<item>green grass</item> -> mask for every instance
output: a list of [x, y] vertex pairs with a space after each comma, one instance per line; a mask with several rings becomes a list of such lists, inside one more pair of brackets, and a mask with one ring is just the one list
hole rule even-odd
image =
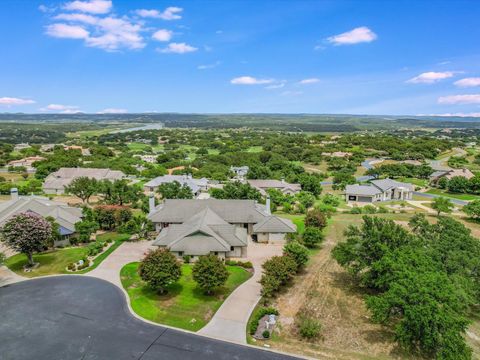
[[161, 295], [147, 286], [138, 275], [138, 261], [124, 266], [120, 272], [122, 284], [129, 296], [133, 310], [140, 316], [151, 321], [192, 331], [197, 331], [207, 324], [223, 302], [234, 289], [250, 278], [251, 274], [243, 268], [234, 266], [226, 266], [230, 275], [225, 286], [214, 294], [210, 296], [206, 295], [196, 285], [192, 277], [192, 265], [182, 264], [182, 275], [179, 281], [169, 287], [167, 294]]
[[127, 234], [120, 234], [113, 232], [100, 235], [96, 239], [101, 240], [113, 239], [114, 242], [106, 251], [95, 258], [91, 267], [74, 273], [66, 270], [68, 264], [78, 261], [86, 256], [88, 251], [86, 246], [80, 247], [72, 247], [61, 249], [50, 250], [33, 256], [35, 262], [41, 264], [30, 272], [24, 272], [23, 268], [27, 263], [27, 257], [23, 254], [17, 254], [10, 257], [5, 261], [5, 265], [11, 270], [22, 276], [31, 278], [41, 276], [57, 274], [84, 274], [94, 269], [117, 248], [121, 245], [122, 242], [128, 239], [131, 236]]
[[256, 153], [261, 152], [263, 151], [263, 147], [261, 146], [253, 146], [249, 147], [246, 151], [252, 153]]
[[17, 254], [10, 257], [6, 260], [5, 265], [11, 270], [22, 276], [29, 277], [29, 278], [55, 274], [64, 274], [71, 273], [66, 270], [66, 266], [81, 259], [87, 255], [87, 247], [72, 247], [63, 249], [53, 250], [33, 255], [34, 261], [41, 264], [30, 272], [24, 272], [23, 268], [27, 263], [27, 257], [23, 254]]
[[416, 186], [423, 187], [427, 186], [428, 184], [428, 180], [424, 179], [412, 178], [401, 178], [397, 180], [401, 182], [403, 182], [410, 183]]
[[425, 193], [438, 195], [442, 196], [461, 200], [468, 200], [466, 201], [480, 199], [480, 196], [476, 195], [469, 194], [449, 193], [449, 192], [442, 189], [430, 189]]
[[142, 151], [148, 148], [152, 148], [150, 147], [152, 146], [144, 143], [139, 143], [131, 142], [133, 143], [128, 143], [127, 146], [130, 150], [137, 151]]

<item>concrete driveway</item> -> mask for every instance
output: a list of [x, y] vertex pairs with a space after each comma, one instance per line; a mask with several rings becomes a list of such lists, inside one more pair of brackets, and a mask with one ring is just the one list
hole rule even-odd
[[258, 282], [262, 274], [262, 265], [265, 261], [273, 256], [282, 254], [283, 245], [265, 244], [260, 244], [250, 241], [248, 247], [248, 259], [244, 259], [252, 262], [255, 272], [251, 278], [236, 289], [225, 301], [207, 325], [198, 332], [201, 334], [215, 338], [242, 344], [246, 344], [246, 329], [249, 318], [253, 310], [260, 299], [261, 286]]
[[118, 360], [137, 359], [149, 360], [158, 359], [166, 360], [175, 359], [189, 360], [218, 359], [258, 359], [294, 359], [293, 357], [260, 349], [223, 342], [189, 333], [148, 324], [137, 319], [129, 313], [125, 302], [125, 298], [119, 289], [108, 282], [89, 277], [72, 275], [41, 278], [0, 287], [0, 356], [2, 360], [20, 360], [41, 359], [58, 360], [81, 359], [89, 360], [98, 359]]

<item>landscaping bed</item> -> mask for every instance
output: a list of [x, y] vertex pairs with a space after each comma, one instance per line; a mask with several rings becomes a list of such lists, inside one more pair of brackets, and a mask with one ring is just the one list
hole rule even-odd
[[161, 295], [143, 282], [138, 273], [139, 262], [134, 262], [124, 266], [120, 272], [122, 284], [129, 296], [132, 308], [138, 315], [148, 320], [159, 323], [192, 331], [197, 331], [207, 324], [224, 301], [234, 289], [251, 277], [251, 273], [240, 266], [227, 266], [229, 277], [224, 287], [219, 289], [212, 295], [205, 295], [202, 290], [198, 288], [192, 277], [192, 264], [182, 264], [182, 276], [178, 282], [169, 286], [167, 294]]

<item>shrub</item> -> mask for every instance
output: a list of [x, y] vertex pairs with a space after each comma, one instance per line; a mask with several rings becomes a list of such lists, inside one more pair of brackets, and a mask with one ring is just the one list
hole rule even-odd
[[191, 260], [191, 256], [189, 255], [184, 255], [183, 258], [183, 260], [185, 264], [189, 264]]
[[264, 330], [262, 333], [262, 337], [265, 339], [266, 339], [270, 338], [270, 332], [268, 330]]
[[350, 211], [350, 214], [362, 214], [362, 208], [355, 206], [356, 207], [352, 207]]
[[279, 314], [278, 310], [272, 307], [263, 307], [254, 313], [254, 315], [251, 320], [249, 326], [249, 334], [254, 335], [257, 330], [259, 322], [259, 321], [263, 316], [268, 315], [274, 315], [278, 316]]
[[315, 227], [321, 229], [325, 228], [327, 224], [327, 217], [324, 212], [323, 212], [318, 209], [314, 209], [309, 211], [308, 211], [305, 218], [305, 226], [308, 227]]
[[280, 288], [288, 283], [297, 270], [297, 265], [295, 261], [292, 257], [283, 255], [285, 256], [274, 256], [268, 260], [262, 265], [264, 272], [260, 281], [262, 285], [262, 295], [268, 298], [273, 296]]
[[362, 212], [366, 214], [375, 214], [377, 211], [376, 207], [372, 205], [367, 205], [363, 207], [363, 211]]
[[297, 266], [297, 271], [301, 269], [308, 261], [309, 258], [308, 249], [297, 241], [293, 241], [286, 244], [283, 249], [284, 254], [288, 255], [294, 259]]
[[322, 328], [320, 322], [309, 315], [305, 314], [299, 314], [297, 321], [297, 326], [300, 336], [307, 339], [311, 340], [317, 338], [320, 334]]
[[322, 231], [320, 228], [312, 227], [306, 227], [302, 237], [303, 244], [309, 248], [313, 248], [317, 246], [324, 240], [324, 236]]

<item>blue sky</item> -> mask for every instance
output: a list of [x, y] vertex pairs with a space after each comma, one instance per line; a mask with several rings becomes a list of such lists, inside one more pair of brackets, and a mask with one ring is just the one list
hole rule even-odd
[[200, 112], [204, 113], [237, 112], [297, 113], [402, 114], [460, 114], [480, 116], [480, 1], [296, 1], [128, 1], [122, 0], [32, 1], [2, 0], [0, 15], [1, 52], [0, 59], [0, 112], [147, 112]]

